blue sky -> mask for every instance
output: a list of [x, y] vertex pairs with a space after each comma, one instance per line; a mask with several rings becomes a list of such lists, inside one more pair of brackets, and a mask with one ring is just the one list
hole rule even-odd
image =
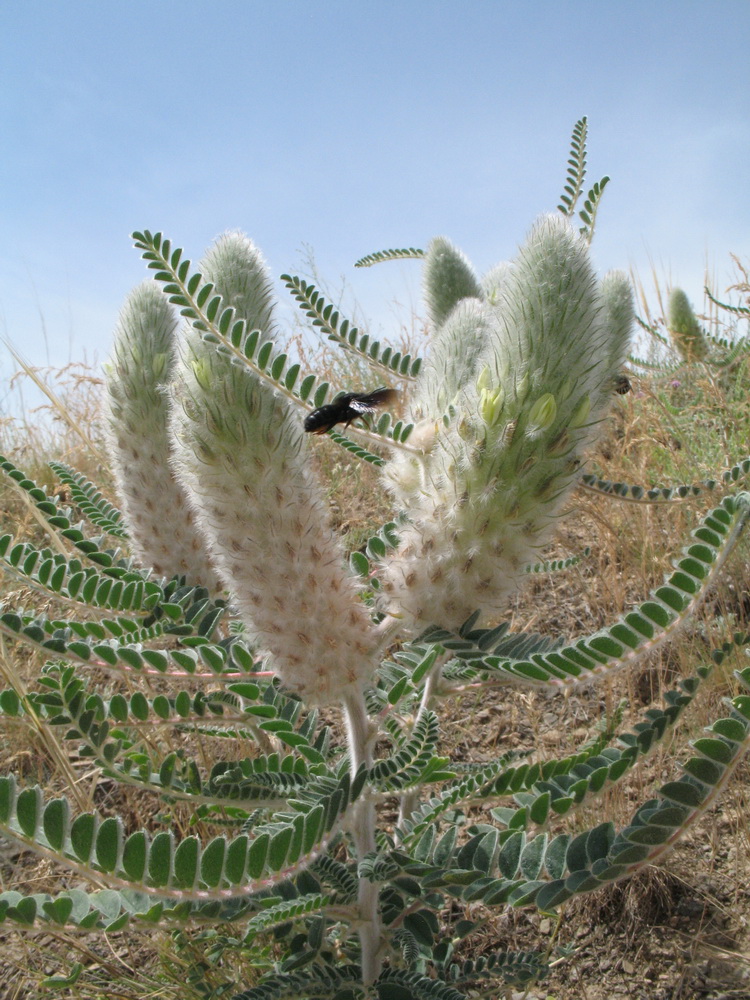
[[[302, 270], [307, 246], [333, 290], [347, 282], [347, 296], [383, 337], [419, 300], [419, 264], [405, 261], [357, 271], [350, 265], [363, 254], [394, 246], [424, 246], [433, 235], [448, 235], [482, 270], [512, 255], [538, 213], [554, 209], [561, 191], [572, 125], [582, 115], [589, 116], [589, 182], [610, 174], [592, 250], [599, 269], [635, 266], [647, 279], [652, 262], [662, 280], [680, 284], [698, 306], [707, 263], [722, 290], [732, 278], [730, 251], [747, 259], [750, 249], [750, 3], [746, 0], [596, 0], [493, 0], [216, 0], [209, 4], [186, 0], [3, 0], [0, 45], [3, 209], [0, 213], [0, 330], [34, 365], [106, 360], [120, 304], [130, 288], [148, 274], [128, 238], [133, 229], [161, 230], [197, 261], [212, 239], [227, 228], [243, 229], [262, 247], [274, 275]], [[0, 346], [0, 376], [5, 380], [14, 367]]]

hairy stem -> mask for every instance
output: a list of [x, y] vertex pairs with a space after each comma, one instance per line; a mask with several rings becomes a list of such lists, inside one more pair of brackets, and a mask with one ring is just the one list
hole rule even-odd
[[[378, 907], [378, 884], [360, 877], [358, 895], [359, 924], [358, 929], [360, 941], [363, 982], [368, 985], [375, 981], [380, 971], [379, 947], [381, 935], [381, 922]], [[344, 708], [352, 776], [363, 765], [372, 767], [373, 728], [367, 715], [363, 696], [360, 691], [346, 699]], [[352, 832], [357, 859], [361, 860], [366, 854], [376, 850], [375, 834], [376, 814], [374, 801], [364, 797], [355, 804]]]

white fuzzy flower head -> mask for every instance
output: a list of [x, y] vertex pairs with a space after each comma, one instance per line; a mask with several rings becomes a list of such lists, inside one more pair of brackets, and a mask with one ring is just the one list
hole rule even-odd
[[189, 584], [206, 586], [214, 595], [224, 590], [210, 562], [204, 542], [193, 521], [193, 515], [182, 489], [173, 476], [169, 463], [168, 398], [165, 391], [170, 379], [177, 321], [164, 295], [152, 280], [136, 287], [125, 302], [115, 333], [112, 358], [106, 368], [106, 415], [110, 450], [118, 493], [130, 534], [133, 553], [141, 564], [163, 577], [184, 576]]
[[[378, 641], [369, 616], [360, 599], [358, 582], [348, 572], [340, 542], [329, 527], [322, 493], [313, 478], [301, 418], [290, 402], [266, 381], [205, 342], [193, 329], [186, 332], [176, 367], [172, 421], [175, 470], [191, 499], [221, 576], [259, 649], [270, 652], [270, 664], [288, 688], [301, 694], [308, 704], [340, 703], [362, 688], [374, 670]], [[261, 255], [248, 241], [239, 248], [234, 244], [245, 237], [234, 236], [214, 248], [200, 268], [233, 305], [233, 269], [224, 266], [226, 255], [234, 262], [240, 249], [257, 278], [255, 304], [239, 313], [251, 328], [270, 329], [270, 284]]]
[[[632, 298], [625, 277], [613, 274], [600, 284], [594, 276], [586, 244], [561, 216], [549, 216], [538, 223], [513, 264], [492, 271], [492, 299], [460, 301], [438, 332], [438, 355], [427, 362], [415, 385], [416, 416], [439, 427], [433, 446], [422, 458], [398, 456], [386, 468], [386, 480], [408, 516], [400, 547], [386, 560], [382, 574], [384, 612], [405, 618], [415, 630], [433, 624], [457, 628], [478, 608], [491, 617], [501, 615], [527, 564], [538, 556], [578, 475], [584, 451], [590, 445], [613, 398], [612, 380], [625, 354], [632, 321]], [[461, 343], [468, 344], [463, 367], [450, 360], [461, 357]], [[444, 380], [439, 367], [448, 359]]]

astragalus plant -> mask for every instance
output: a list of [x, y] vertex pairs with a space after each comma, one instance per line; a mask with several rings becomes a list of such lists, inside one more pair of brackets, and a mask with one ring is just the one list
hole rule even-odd
[[[130, 925], [172, 929], [176, 946], [192, 928], [216, 928], [189, 983], [196, 996], [450, 1000], [544, 977], [549, 954], [498, 950], [458, 961], [453, 953], [494, 907], [531, 906], [548, 912], [656, 861], [714, 800], [750, 741], [750, 696], [738, 696], [666, 784], [617, 830], [601, 798], [602, 822], [584, 830], [567, 815], [615, 785], [672, 727], [710, 668], [701, 664], [628, 732], [613, 726], [568, 756], [504, 755], [479, 763], [451, 760], [441, 747], [440, 708], [459, 691], [521, 686], [559, 692], [592, 685], [644, 659], [695, 611], [739, 537], [750, 508], [746, 493], [728, 492], [698, 526], [667, 582], [623, 618], [573, 641], [510, 630], [502, 617], [577, 488], [589, 488], [646, 501], [683, 495], [606, 484], [586, 473], [586, 453], [603, 426], [628, 349], [633, 309], [628, 281], [618, 272], [598, 280], [589, 258], [589, 231], [572, 228], [572, 197], [565, 213], [539, 220], [514, 259], [480, 278], [450, 241], [437, 238], [425, 250], [378, 254], [421, 257], [432, 344], [424, 362], [371, 342], [345, 321], [304, 280], [284, 278], [319, 331], [371, 364], [375, 379], [400, 387], [405, 415], [394, 423], [389, 412], [352, 422], [329, 388], [284, 355], [274, 315], [271, 283], [260, 251], [239, 233], [220, 238], [197, 270], [159, 234], [134, 235], [156, 282], [137, 288], [124, 306], [107, 375], [107, 421], [123, 515], [77, 472], [53, 465], [70, 492], [67, 508], [3, 459], [3, 468], [34, 507], [53, 541], [45, 548], [5, 535], [0, 550], [7, 572], [50, 597], [47, 615], [4, 607], [0, 625], [7, 642], [34, 646], [46, 660], [34, 690], [9, 686], [0, 696], [4, 720], [22, 739], [25, 726], [58, 732], [88, 773], [162, 800], [162, 809], [142, 829], [8, 774], [0, 780], [0, 828], [3, 834], [61, 865], [77, 884], [56, 894], [0, 893], [0, 919], [28, 927], [112, 932]], [[332, 530], [303, 420], [326, 404], [330, 437], [382, 471], [395, 517], [349, 558]], [[262, 957], [261, 968], [236, 982], [227, 955], [231, 948]], [[713, 658], [748, 640], [737, 634]]]

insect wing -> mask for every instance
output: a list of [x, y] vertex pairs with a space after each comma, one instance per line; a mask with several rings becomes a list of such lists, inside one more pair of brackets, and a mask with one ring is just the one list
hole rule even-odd
[[380, 406], [393, 401], [397, 398], [397, 391], [387, 387], [381, 387], [368, 394], [353, 394], [348, 404], [350, 409], [354, 410], [358, 413], [372, 413]]
[[359, 397], [355, 396], [348, 404], [348, 409], [359, 415], [360, 414], [368, 414], [376, 411], [378, 404], [377, 402], [372, 402], [368, 396], [363, 396]]

